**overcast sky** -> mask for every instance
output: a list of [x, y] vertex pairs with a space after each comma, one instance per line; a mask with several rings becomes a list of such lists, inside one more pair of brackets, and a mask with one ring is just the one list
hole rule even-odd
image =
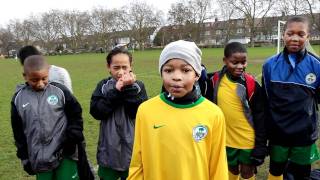
[[[45, 12], [49, 11], [50, 9], [75, 10], [82, 10], [80, 11], [86, 10], [90, 11], [95, 7], [101, 7], [110, 9], [115, 8], [119, 8], [135, 0], [2, 0], [0, 4], [1, 4], [0, 13], [0, 26], [4, 26], [9, 23], [9, 20], [16, 19], [24, 19], [28, 18], [31, 14], [36, 15]], [[143, 1], [167, 13], [167, 12], [170, 7], [171, 3], [177, 2], [179, 0], [139, 0], [139, 2]]]

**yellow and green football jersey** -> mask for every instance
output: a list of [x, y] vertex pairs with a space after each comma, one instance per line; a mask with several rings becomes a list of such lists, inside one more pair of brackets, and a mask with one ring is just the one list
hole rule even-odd
[[224, 180], [228, 179], [228, 175], [225, 145], [225, 122], [223, 114], [219, 107], [202, 97], [194, 104], [182, 105], [175, 104], [165, 99], [162, 93], [161, 95], [153, 98], [143, 103], [139, 108], [137, 113], [135, 131], [135, 137], [132, 158], [129, 173], [129, 180], [145, 179], [146, 180], [175, 180], [179, 179], [188, 180]]

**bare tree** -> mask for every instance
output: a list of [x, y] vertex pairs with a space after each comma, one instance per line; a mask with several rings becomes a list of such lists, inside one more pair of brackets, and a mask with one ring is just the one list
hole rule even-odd
[[[182, 2], [178, 2], [176, 3], [171, 4], [171, 7], [168, 12], [168, 21], [171, 25], [175, 27], [174, 29], [176, 30], [178, 39], [180, 39], [184, 38], [190, 29], [188, 29], [186, 28], [186, 24], [189, 22], [191, 22], [192, 16], [191, 10], [190, 9], [188, 5]], [[169, 32], [168, 35], [171, 36], [173, 32]]]
[[119, 14], [121, 14], [120, 10], [114, 9], [111, 10], [105, 9], [101, 8], [97, 8], [93, 9], [90, 18], [90, 33], [94, 38], [97, 46], [106, 48], [111, 45], [111, 41], [110, 32], [112, 32], [118, 29], [121, 29], [122, 25]]
[[32, 22], [29, 20], [25, 20], [21, 21], [16, 19], [15, 20], [11, 20], [8, 26], [8, 30], [12, 33], [13, 37], [13, 39], [17, 44], [21, 46], [23, 45], [30, 44], [34, 38], [34, 34]]
[[4, 28], [0, 28], [0, 45], [1, 53], [7, 53], [5, 54], [9, 55], [9, 50], [10, 50], [14, 48], [14, 42], [15, 44], [14, 40], [13, 42], [14, 36], [9, 30]]
[[51, 11], [41, 14], [41, 15], [38, 19], [33, 21], [34, 26], [35, 30], [34, 29], [36, 39], [41, 42], [43, 47], [48, 51], [53, 50], [55, 47], [58, 40], [60, 31], [60, 26], [61, 28], [59, 21], [61, 15], [60, 11], [56, 10], [49, 10]]
[[152, 30], [161, 25], [161, 17], [163, 16], [163, 12], [149, 5], [144, 2], [135, 2], [124, 8], [128, 9], [127, 10], [125, 14], [123, 19], [125, 19], [128, 24], [128, 26], [133, 33], [132, 34], [133, 39], [138, 42], [139, 48], [143, 50], [146, 44], [149, 40], [149, 36]]
[[192, 16], [190, 24], [195, 24], [196, 26], [194, 30], [195, 36], [195, 38], [194, 38], [196, 42], [200, 42], [202, 40], [201, 36], [203, 25], [203, 23], [207, 20], [212, 18], [213, 17], [211, 9], [212, 5], [212, 0], [192, 0], [188, 1], [188, 6], [191, 12]]
[[90, 17], [88, 13], [87, 12], [73, 11], [65, 11], [62, 16], [62, 28], [61, 35], [65, 42], [69, 42], [73, 51], [75, 52], [82, 44], [82, 39], [83, 41], [84, 36], [89, 34], [88, 29], [89, 31], [90, 21]]
[[277, 4], [275, 11], [275, 13], [278, 13], [279, 15], [279, 12], [285, 17], [292, 15], [300, 15], [305, 14], [309, 15], [309, 16], [314, 27], [320, 31], [320, 24], [319, 13], [319, 9], [317, 11], [317, 5], [320, 9], [320, 1], [318, 0], [281, 0], [283, 1], [278, 1]]
[[[225, 22], [229, 22], [227, 23], [222, 23], [221, 25], [223, 30], [221, 36], [224, 37], [224, 44], [226, 44], [230, 39], [231, 34], [232, 36], [232, 29], [236, 28], [235, 27], [235, 25], [231, 23], [229, 23], [233, 17], [234, 19], [235, 17], [236, 11], [234, 6], [233, 6], [226, 1], [218, 1], [219, 6], [219, 10], [218, 10], [220, 14], [220, 18], [221, 16]], [[219, 27], [220, 25], [220, 23], [216, 22], [216, 26]], [[219, 38], [218, 36], [216, 39], [216, 42]], [[215, 35], [217, 36], [219, 35]]]
[[[235, 7], [235, 8], [246, 20], [250, 30], [250, 42], [252, 47], [254, 47], [254, 40], [256, 33], [256, 28], [260, 25], [264, 18], [268, 13], [271, 9], [275, 3], [275, 0], [227, 0], [228, 3]], [[260, 18], [261, 21], [257, 21], [257, 18]]]
[[[315, 6], [318, 5], [319, 9], [320, 9], [320, 0], [318, 0], [319, 2], [317, 3], [317, 0], [304, 0], [307, 5], [309, 13], [311, 17], [312, 21], [312, 23], [318, 30], [320, 33], [320, 16], [319, 11], [314, 12], [315, 8], [316, 10]], [[318, 14], [315, 14], [316, 13]]]

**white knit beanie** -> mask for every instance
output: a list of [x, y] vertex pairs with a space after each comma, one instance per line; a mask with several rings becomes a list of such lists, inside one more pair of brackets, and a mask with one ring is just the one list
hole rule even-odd
[[179, 41], [172, 42], [165, 46], [165, 47], [162, 51], [159, 60], [159, 71], [161, 75], [161, 72], [162, 66], [168, 61], [175, 58], [184, 60], [189, 64], [192, 66], [196, 73], [197, 73], [200, 77], [202, 68], [201, 65], [201, 57], [202, 53], [201, 51], [194, 42], [187, 41], [181, 40], [177, 40]]

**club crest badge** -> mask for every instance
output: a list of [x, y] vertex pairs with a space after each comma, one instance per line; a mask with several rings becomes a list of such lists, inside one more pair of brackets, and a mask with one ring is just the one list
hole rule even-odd
[[316, 76], [314, 73], [310, 73], [306, 75], [305, 79], [306, 83], [310, 85], [311, 84], [315, 82], [317, 77]]
[[47, 99], [48, 104], [52, 105], [56, 105], [58, 102], [58, 97], [55, 95], [50, 95]]
[[198, 142], [203, 139], [207, 136], [208, 130], [207, 126], [203, 125], [198, 125], [194, 127], [193, 130], [193, 137], [196, 142]]

